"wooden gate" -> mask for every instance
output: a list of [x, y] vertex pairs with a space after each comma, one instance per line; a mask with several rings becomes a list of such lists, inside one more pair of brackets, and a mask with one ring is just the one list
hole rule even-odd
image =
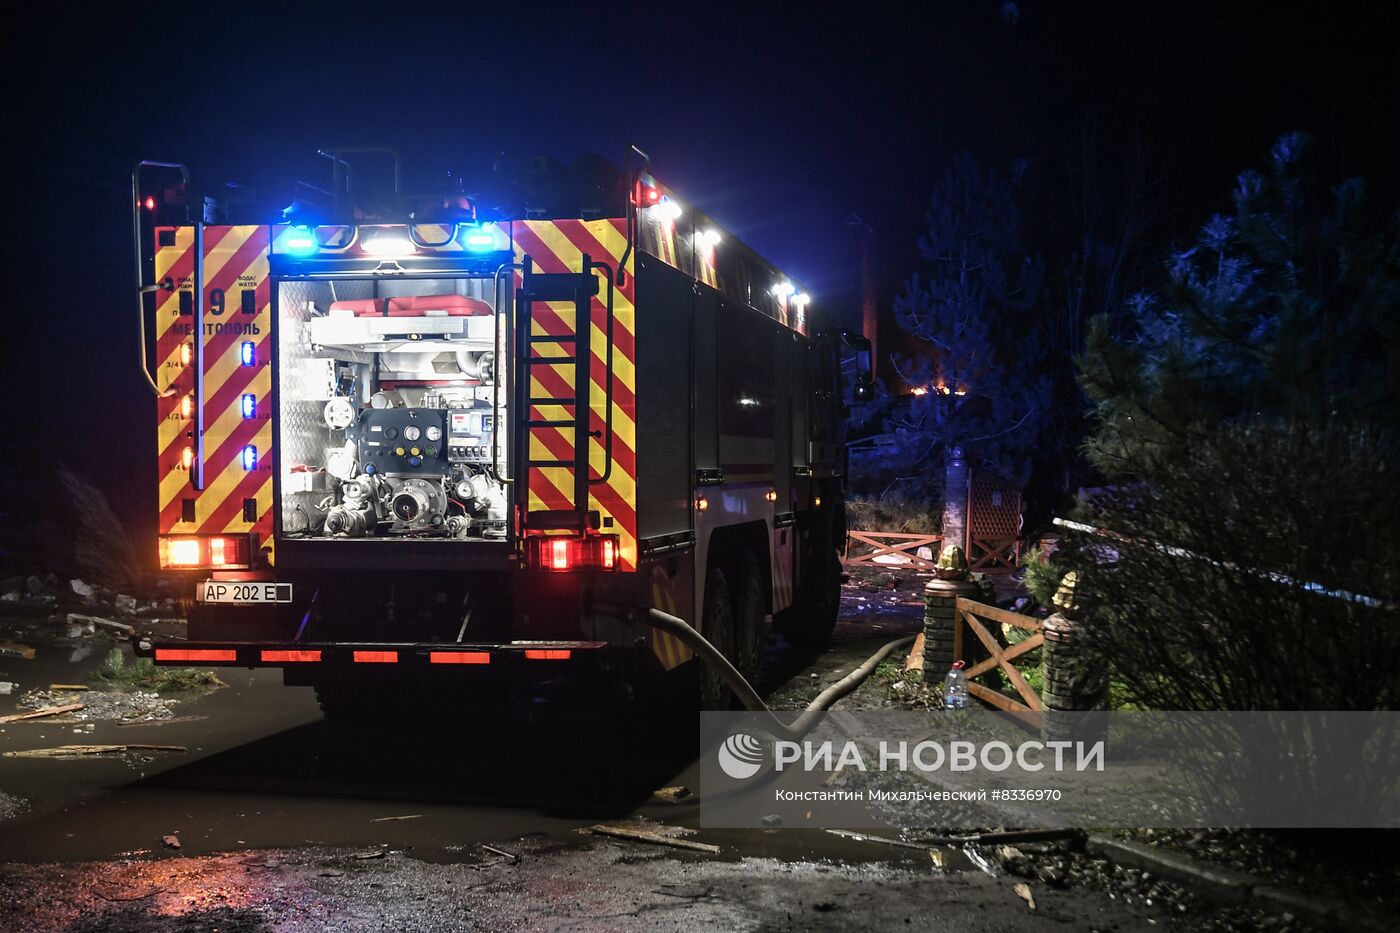
[[1019, 560], [1021, 521], [1021, 493], [1017, 486], [991, 473], [979, 472], [969, 481], [966, 522], [966, 556], [971, 570], [987, 573], [1012, 573], [1017, 567]]
[[[845, 564], [880, 564], [877, 558], [886, 555], [897, 555], [908, 560], [896, 565], [927, 570], [933, 569], [941, 548], [941, 535], [856, 531], [850, 531], [848, 535], [846, 553], [844, 557]], [[918, 556], [916, 551], [921, 547], [928, 547], [934, 556], [934, 562]]]
[[[1040, 620], [960, 597], [956, 601], [957, 617], [954, 624], [953, 657], [964, 658], [965, 631], [970, 632], [987, 651], [988, 657], [966, 668], [969, 694], [1000, 710], [1021, 713], [1041, 713], [1044, 708], [1040, 697], [1011, 661], [1041, 646], [1044, 641]], [[973, 679], [998, 667], [1011, 683], [1022, 703]], [[1007, 625], [1030, 632], [1030, 636], [1008, 648], [1004, 648], [986, 624]]]

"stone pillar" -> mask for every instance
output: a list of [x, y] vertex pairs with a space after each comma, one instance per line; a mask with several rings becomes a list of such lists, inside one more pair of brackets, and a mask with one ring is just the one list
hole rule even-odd
[[981, 594], [981, 584], [969, 578], [965, 557], [960, 547], [952, 546], [945, 548], [938, 562], [935, 579], [926, 584], [924, 592], [925, 604], [925, 636], [923, 662], [925, 683], [940, 682], [956, 659], [953, 655], [954, 633], [957, 621], [956, 600], [960, 597], [977, 600]]
[[1042, 627], [1044, 642], [1042, 653], [1044, 692], [1042, 699], [1045, 707], [1044, 732], [1048, 739], [1096, 740], [1103, 737], [1106, 730], [1106, 715], [1109, 679], [1105, 663], [1085, 640], [1081, 624], [1061, 612], [1057, 612], [1046, 619]]
[[947, 453], [945, 472], [944, 506], [941, 519], [942, 541], [944, 548], [953, 547], [963, 549], [966, 545], [968, 492], [968, 466], [961, 447], [952, 447]]

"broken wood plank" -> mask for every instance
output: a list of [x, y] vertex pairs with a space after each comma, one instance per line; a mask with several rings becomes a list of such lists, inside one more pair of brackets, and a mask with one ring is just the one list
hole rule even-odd
[[51, 691], [65, 691], [80, 692], [90, 690], [90, 686], [79, 684], [50, 684], [48, 689]]
[[83, 709], [85, 704], [79, 703], [49, 707], [22, 713], [8, 715], [0, 718], [0, 724], [63, 714]]
[[66, 623], [72, 625], [89, 625], [114, 631], [124, 634], [131, 634], [135, 631], [133, 626], [102, 617], [79, 613], [67, 613], [65, 617]]
[[917, 635], [914, 643], [904, 665], [904, 671], [908, 672], [917, 670], [922, 672], [924, 664], [925, 633], [921, 630]]
[[0, 657], [7, 656], [12, 657], [16, 657], [27, 660], [33, 660], [35, 656], [35, 649], [31, 647], [14, 643], [0, 643]]
[[45, 748], [4, 752], [4, 757], [31, 758], [72, 758], [87, 757], [131, 751], [152, 751], [187, 752], [186, 746], [141, 744], [119, 744], [117, 745], [68, 745]]
[[404, 821], [422, 818], [423, 814], [410, 814], [412, 815], [391, 816], [372, 819], [371, 822], [374, 823], [396, 821]]
[[719, 854], [720, 846], [687, 840], [650, 830], [645, 830], [632, 827], [606, 824], [596, 824], [587, 828], [588, 832], [607, 836], [711, 854]]
[[517, 854], [486, 844], [479, 844], [480, 848], [491, 853], [507, 858], [513, 862], [517, 862], [521, 860], [521, 856]]

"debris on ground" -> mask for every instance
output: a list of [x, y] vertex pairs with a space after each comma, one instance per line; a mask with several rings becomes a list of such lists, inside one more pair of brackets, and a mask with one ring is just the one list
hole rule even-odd
[[397, 821], [402, 821], [413, 820], [422, 818], [423, 814], [412, 814], [408, 815], [391, 816], [372, 819], [370, 822], [375, 823]]
[[1010, 874], [1029, 878], [1035, 876], [1036, 870], [1023, 851], [1014, 846], [1008, 845], [1000, 845], [993, 850], [994, 857], [1003, 870]]
[[48, 690], [52, 692], [80, 692], [90, 690], [89, 686], [81, 684], [50, 684]]
[[0, 681], [0, 695], [10, 695], [14, 688], [19, 685], [14, 682], [10, 682]]
[[479, 847], [486, 851], [500, 856], [514, 862], [520, 861], [521, 855], [483, 843]]
[[123, 650], [114, 648], [109, 652], [102, 665], [93, 675], [94, 679], [119, 687], [132, 688], [143, 688], [157, 693], [172, 692], [204, 691], [225, 685], [212, 670], [177, 667], [158, 667], [148, 658], [138, 658], [129, 663]]
[[97, 616], [71, 612], [66, 614], [66, 621], [68, 625], [69, 637], [78, 637], [72, 633], [76, 630], [84, 634], [94, 634], [96, 628], [100, 628], [126, 635], [134, 633], [134, 627], [128, 624]]
[[692, 792], [688, 787], [682, 786], [669, 786], [660, 788], [653, 792], [653, 796], [674, 803], [687, 799], [693, 796]]
[[23, 645], [11, 643], [0, 643], [0, 657], [14, 657], [27, 660], [33, 660], [35, 656], [35, 649], [31, 647]]
[[1013, 886], [1013, 891], [1025, 901], [1029, 910], [1035, 911], [1036, 905], [1030, 886], [1024, 883], [1019, 883]]
[[75, 704], [62, 691], [46, 690], [31, 690], [22, 696], [17, 704], [21, 709], [50, 710], [45, 715], [57, 715], [53, 707], [64, 706], [70, 707], [62, 711], [73, 719], [82, 721], [115, 720], [125, 722], [145, 722], [172, 719], [173, 707], [178, 701], [165, 698], [154, 692], [140, 691], [129, 692], [87, 691], [83, 694], [83, 702]]
[[388, 851], [385, 847], [380, 849], [359, 851], [354, 853], [352, 857], [357, 860], [364, 860], [379, 859], [385, 857]]
[[177, 850], [181, 848], [181, 844], [177, 835], [170, 834], [162, 837], [162, 842], [166, 847]]
[[969, 846], [964, 849], [964, 852], [971, 863], [984, 873], [990, 876], [995, 877], [999, 876], [1000, 872], [994, 863], [983, 855], [973, 846]]
[[175, 595], [179, 584], [174, 581], [149, 579], [133, 583], [130, 592], [123, 592], [78, 578], [63, 581], [51, 573], [42, 576], [10, 577], [0, 582], [0, 615], [13, 618], [22, 617], [47, 618], [50, 624], [66, 626], [72, 638], [92, 637], [94, 628], [112, 634], [130, 634], [134, 627], [113, 617], [132, 619], [153, 623], [181, 621], [181, 600]]
[[115, 722], [118, 727], [127, 728], [139, 726], [162, 726], [193, 722], [205, 720], [210, 717], [203, 715], [192, 715], [188, 716], [177, 716], [165, 719], [151, 720], [138, 719], [134, 720], [119, 720]]
[[884, 844], [902, 848], [917, 849], [929, 849], [928, 845], [911, 842], [855, 831], [838, 829], [825, 829], [827, 833], [860, 842], [868, 842]]
[[54, 747], [3, 752], [5, 757], [28, 758], [81, 758], [141, 751], [186, 752], [186, 746], [142, 744], [116, 744], [114, 745], [67, 745]]
[[[27, 712], [8, 715], [0, 718], [0, 724], [72, 713], [83, 710], [84, 704], [80, 703], [64, 704], [41, 703]], [[25, 700], [38, 691], [33, 691], [22, 697], [18, 705], [26, 708]]]
[[580, 830], [582, 832], [694, 851], [717, 854], [721, 851], [719, 846], [705, 843], [695, 842], [681, 837], [694, 834], [695, 830], [638, 819], [593, 825]]

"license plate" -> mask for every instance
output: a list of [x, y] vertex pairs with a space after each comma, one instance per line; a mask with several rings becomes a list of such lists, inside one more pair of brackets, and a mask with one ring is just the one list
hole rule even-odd
[[220, 581], [208, 580], [199, 585], [197, 595], [200, 602], [207, 603], [244, 605], [286, 603], [292, 602], [292, 584], [267, 581]]

